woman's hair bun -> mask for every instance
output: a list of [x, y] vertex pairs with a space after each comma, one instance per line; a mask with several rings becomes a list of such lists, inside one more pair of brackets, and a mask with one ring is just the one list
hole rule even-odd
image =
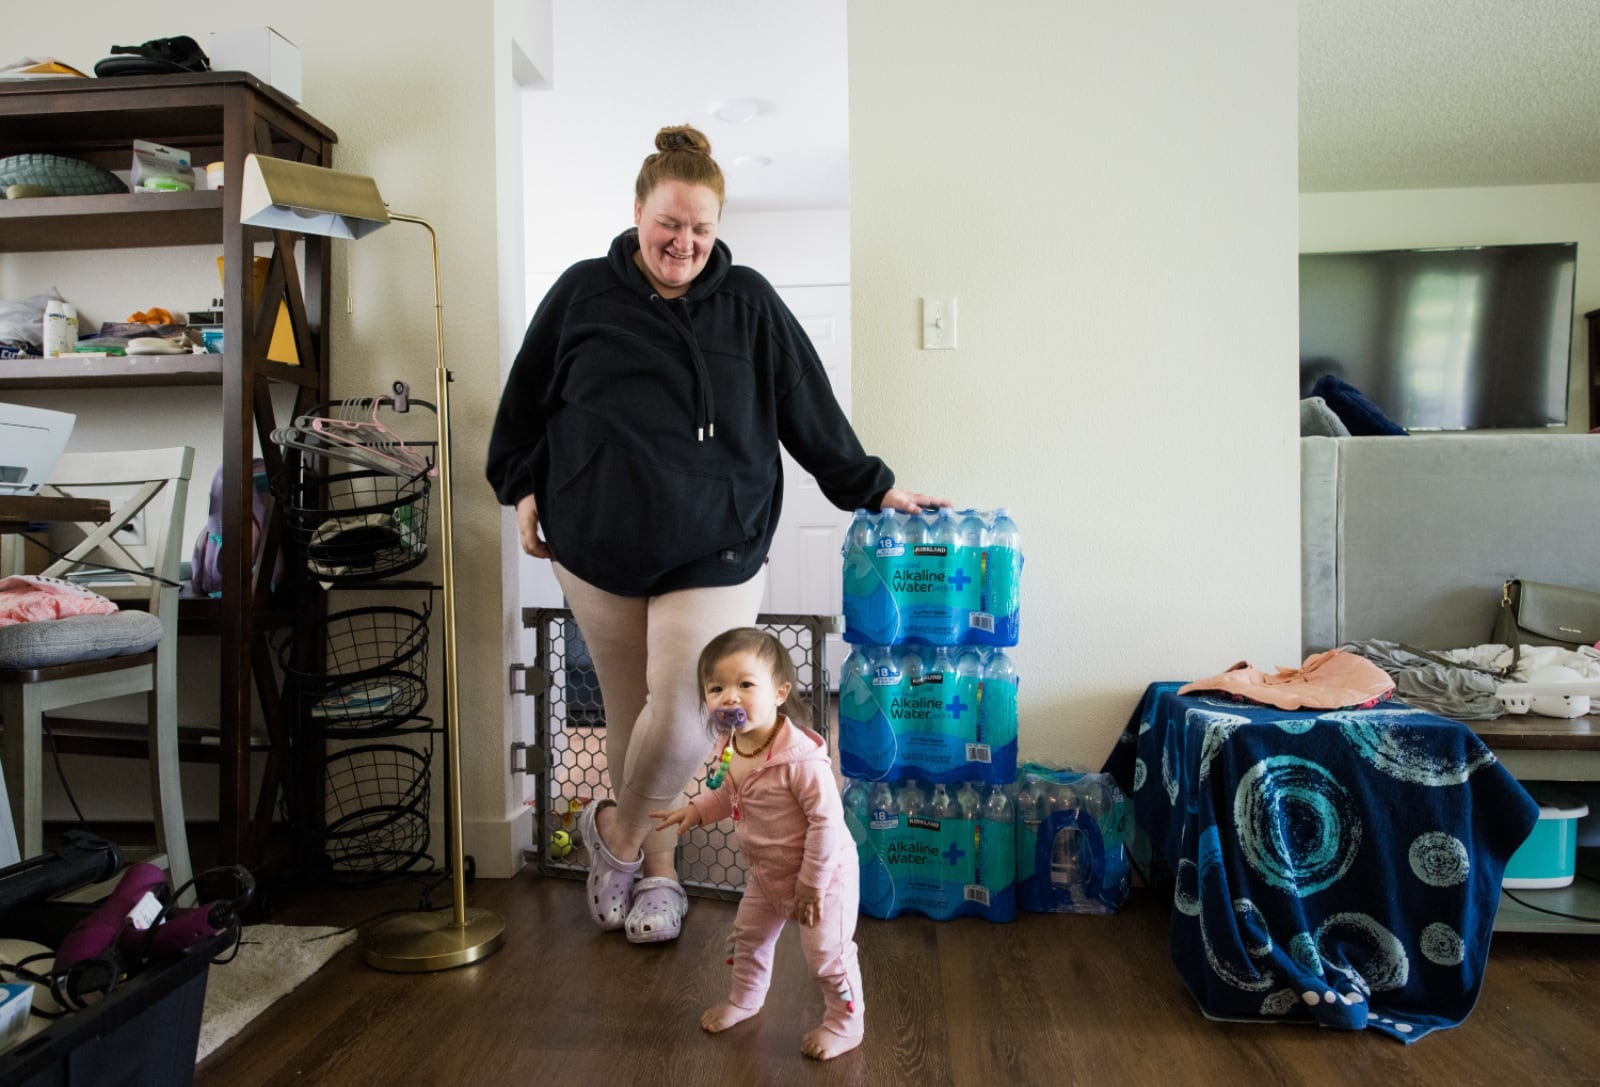
[[711, 146], [708, 138], [696, 128], [688, 124], [664, 127], [658, 131], [655, 141], [655, 145], [658, 151], [686, 151], [695, 152], [709, 156], [711, 152]]

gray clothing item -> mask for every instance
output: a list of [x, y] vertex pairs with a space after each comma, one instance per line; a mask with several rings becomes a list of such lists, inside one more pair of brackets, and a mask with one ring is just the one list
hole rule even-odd
[[[1430, 651], [1432, 660], [1392, 642], [1380, 640], [1350, 642], [1341, 648], [1372, 661], [1395, 680], [1397, 698], [1419, 709], [1457, 720], [1494, 720], [1507, 712], [1494, 694], [1499, 685], [1510, 680], [1491, 665], [1475, 659], [1471, 651]], [[1440, 660], [1455, 660], [1454, 664], [1439, 663]]]

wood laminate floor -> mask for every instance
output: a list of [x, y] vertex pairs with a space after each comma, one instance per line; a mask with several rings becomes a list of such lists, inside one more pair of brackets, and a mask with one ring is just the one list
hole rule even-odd
[[[789, 930], [780, 945], [775, 984], [761, 1015], [718, 1036], [699, 1030], [699, 1012], [726, 994], [725, 935], [735, 908], [731, 902], [695, 898], [680, 941], [656, 948], [630, 946], [620, 933], [599, 933], [586, 918], [581, 882], [527, 873], [513, 879], [477, 881], [468, 902], [497, 912], [506, 922], [506, 946], [481, 963], [435, 974], [388, 974], [366, 966], [357, 943], [207, 1059], [196, 1074], [199, 1087], [278, 1085], [539, 1085], [627, 1087], [782, 1084], [942, 1087], [1213, 1085], [1379, 1084], [1550, 1087], [1600, 1083], [1600, 937], [1497, 935], [1478, 1007], [1462, 1026], [1406, 1046], [1377, 1033], [1328, 1031], [1306, 1025], [1224, 1025], [1203, 1019], [1168, 958], [1166, 896], [1140, 888], [1123, 912], [1110, 917], [1022, 915], [1015, 924], [862, 918], [858, 930], [867, 1002], [867, 1037], [859, 1050], [823, 1065], [800, 1056], [800, 1036], [820, 1018], [821, 998], [804, 975], [798, 944]], [[417, 906], [417, 885], [401, 883], [358, 891], [328, 888], [287, 901], [271, 920], [291, 924], [353, 924], [385, 909]]]

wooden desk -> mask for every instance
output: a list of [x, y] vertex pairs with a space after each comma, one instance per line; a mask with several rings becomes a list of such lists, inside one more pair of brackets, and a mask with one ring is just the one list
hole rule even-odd
[[26, 530], [31, 523], [66, 521], [98, 522], [110, 519], [110, 500], [41, 495], [23, 496], [0, 496], [0, 533], [16, 533]]

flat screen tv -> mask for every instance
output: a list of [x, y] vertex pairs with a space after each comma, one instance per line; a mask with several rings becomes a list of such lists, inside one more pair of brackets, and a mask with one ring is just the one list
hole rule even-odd
[[1307, 396], [1318, 378], [1329, 372], [1358, 389], [1405, 429], [1447, 431], [1566, 426], [1577, 243], [1547, 243], [1430, 249], [1301, 254], [1299, 268], [1301, 397]]

